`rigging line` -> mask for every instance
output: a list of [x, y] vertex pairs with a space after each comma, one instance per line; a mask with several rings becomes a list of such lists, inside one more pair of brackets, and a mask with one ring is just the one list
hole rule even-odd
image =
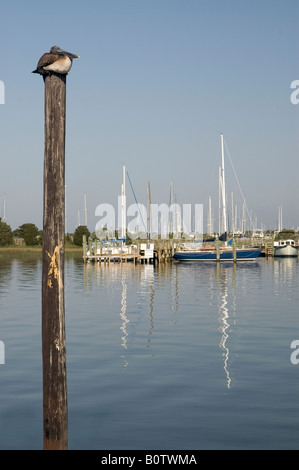
[[127, 168], [126, 171], [128, 178], [133, 194], [138, 210], [140, 214], [141, 219], [145, 230], [145, 232], [147, 232], [146, 228], [142, 215], [141, 210], [140, 210], [138, 202], [133, 188], [129, 174]]
[[246, 211], [250, 221], [252, 228], [254, 228], [253, 222], [251, 217], [247, 206], [246, 201], [241, 188], [236, 174], [228, 148], [226, 143], [224, 139], [224, 141], [226, 150], [228, 154], [231, 165], [234, 175], [236, 179], [237, 184], [242, 197], [244, 205], [245, 205]]

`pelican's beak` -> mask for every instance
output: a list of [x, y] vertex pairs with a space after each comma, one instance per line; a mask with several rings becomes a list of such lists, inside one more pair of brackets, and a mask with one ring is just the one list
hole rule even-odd
[[76, 55], [72, 53], [62, 50], [61, 53], [62, 54], [66, 55], [70, 58], [72, 59], [76, 58], [80, 58], [80, 56], [78, 55]]

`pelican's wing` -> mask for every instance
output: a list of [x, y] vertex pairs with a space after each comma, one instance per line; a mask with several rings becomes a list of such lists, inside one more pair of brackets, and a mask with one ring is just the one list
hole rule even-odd
[[42, 68], [47, 66], [58, 60], [59, 56], [58, 54], [44, 53], [42, 56], [39, 60], [37, 67], [38, 68]]

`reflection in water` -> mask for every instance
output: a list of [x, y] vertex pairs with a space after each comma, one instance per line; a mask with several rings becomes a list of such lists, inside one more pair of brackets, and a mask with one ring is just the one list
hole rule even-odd
[[219, 345], [223, 352], [224, 364], [224, 370], [226, 377], [226, 382], [227, 388], [231, 388], [232, 382], [230, 369], [231, 363], [229, 341], [231, 345], [233, 339], [235, 345], [235, 338], [232, 337], [232, 326], [237, 326], [237, 292], [248, 295], [247, 284], [249, 280], [252, 281], [255, 276], [260, 274], [259, 264], [256, 262], [251, 263], [238, 264], [217, 264], [216, 271], [216, 276], [218, 287], [218, 309], [220, 326], [219, 330], [222, 334]]
[[[143, 448], [150, 442], [153, 448], [202, 448], [215, 449], [215, 444], [223, 449], [247, 447], [268, 448], [298, 448], [297, 370], [290, 362], [290, 342], [298, 330], [299, 260], [261, 260], [255, 265], [215, 265], [163, 263], [159, 266], [86, 264], [72, 260], [66, 260], [67, 326], [68, 347], [67, 352], [70, 403], [74, 417], [71, 430], [73, 448], [97, 449], [100, 441], [102, 448], [116, 448], [120, 442], [124, 449]], [[0, 338], [5, 344], [7, 366], [1, 366], [0, 421], [4, 423], [0, 441], [3, 448], [36, 448], [41, 419], [41, 352], [40, 319], [41, 264], [14, 260], [6, 264], [0, 263]]]
[[[232, 385], [231, 371], [232, 353], [232, 348], [236, 342], [235, 333], [233, 334], [232, 330], [237, 324], [237, 294], [245, 296], [248, 294], [248, 281], [260, 276], [260, 268], [258, 263], [239, 264], [233, 263], [201, 263], [193, 266], [186, 264], [177, 266], [177, 270], [181, 269], [181, 280], [187, 275], [186, 270], [190, 270], [189, 274], [197, 285], [199, 290], [202, 285], [205, 290], [207, 282], [208, 288], [208, 295], [211, 306], [215, 306], [217, 310], [219, 326], [218, 330], [221, 334], [219, 344], [223, 357], [223, 367], [226, 379], [226, 386], [229, 390]], [[201, 301], [200, 297], [197, 302]]]
[[226, 344], [228, 339], [228, 332], [225, 331], [228, 330], [229, 326], [228, 320], [229, 316], [227, 305], [228, 288], [227, 283], [227, 277], [226, 275], [223, 283], [221, 283], [219, 291], [219, 321], [221, 325], [219, 329], [222, 333], [222, 337], [221, 337], [219, 345], [222, 350], [223, 348], [224, 364], [224, 369], [226, 374], [227, 380], [227, 387], [230, 388], [231, 379], [230, 378], [228, 366], [229, 354], [229, 349]]
[[289, 258], [275, 258], [272, 262], [272, 269], [274, 284], [274, 295], [282, 296], [286, 300], [291, 297], [297, 294], [298, 296], [298, 290], [294, 291], [293, 285], [293, 281], [296, 277], [298, 268], [298, 258]]
[[[247, 447], [268, 448], [298, 448], [297, 370], [290, 362], [290, 343], [298, 329], [299, 260], [261, 260], [256, 264], [214, 265], [162, 263], [157, 266], [125, 264], [95, 264], [66, 260], [67, 328], [67, 353], [70, 402], [74, 418], [71, 431], [73, 448], [80, 447], [97, 449], [100, 441], [103, 448], [115, 448], [120, 442], [124, 449], [143, 448], [150, 442], [153, 448], [215, 448], [216, 443], [222, 449]], [[0, 421], [4, 423], [0, 441], [3, 446], [35, 448], [40, 426], [41, 368], [40, 304], [41, 268], [40, 262], [28, 263], [14, 260], [6, 264], [0, 263], [0, 338], [5, 344], [7, 366], [1, 366]]]
[[171, 311], [174, 312], [178, 312], [179, 310], [179, 284], [178, 271], [176, 270], [174, 270], [172, 275], [171, 282]]
[[[84, 264], [84, 289], [85, 295], [89, 295], [89, 291], [96, 287], [99, 295], [106, 295], [117, 299], [119, 307], [120, 323], [120, 345], [122, 349], [127, 351], [133, 348], [133, 340], [136, 344], [137, 333], [140, 329], [140, 322], [146, 321], [147, 327], [143, 329], [139, 340], [143, 341], [146, 334], [146, 346], [150, 349], [156, 315], [160, 323], [161, 311], [160, 295], [164, 292], [169, 303], [163, 313], [163, 318], [170, 313], [177, 313], [181, 310], [185, 315], [179, 319], [185, 322], [189, 321], [186, 315], [186, 301], [192, 309], [202, 305], [202, 293], [209, 299], [208, 305], [218, 314], [219, 330], [221, 336], [218, 344], [223, 356], [223, 364], [226, 386], [229, 390], [232, 386], [232, 377], [231, 370], [236, 341], [236, 331], [238, 306], [237, 299], [244, 301], [248, 296], [249, 284], [251, 290], [259, 288], [261, 272], [259, 262], [239, 264], [232, 263], [200, 264], [193, 265], [187, 264], [167, 264], [159, 266], [126, 263], [118, 264]], [[289, 290], [294, 295], [293, 284], [295, 275], [298, 269], [298, 259], [282, 259], [280, 260], [270, 260], [276, 294], [283, 292], [286, 296]], [[177, 323], [177, 317], [174, 321], [168, 321], [168, 328], [176, 327], [181, 328], [181, 322]], [[124, 364], [128, 364], [128, 356]], [[156, 305], [153, 303], [156, 296]], [[155, 326], [161, 328], [159, 323]], [[262, 260], [267, 265], [267, 260]]]
[[122, 324], [120, 328], [123, 334], [121, 338], [122, 341], [121, 346], [127, 349], [127, 347], [126, 340], [128, 335], [127, 331], [126, 326], [129, 321], [126, 315], [127, 305], [127, 294], [126, 273], [126, 269], [121, 268], [121, 282], [122, 286], [121, 299], [121, 311], [120, 315], [122, 320]]
[[[223, 350], [224, 362], [224, 369], [226, 376], [227, 389], [231, 387], [231, 379], [229, 369], [229, 349], [228, 345], [229, 331], [230, 324], [229, 323], [228, 287], [228, 269], [222, 269], [217, 263], [217, 280], [219, 284], [219, 298], [218, 303], [219, 321], [221, 325], [218, 330], [223, 333], [222, 334], [219, 344], [220, 348]], [[233, 300], [231, 308], [232, 308], [232, 315], [235, 316], [236, 300], [235, 291], [236, 267], [235, 262], [232, 267], [233, 273], [232, 294]]]
[[[121, 321], [120, 327], [121, 333], [121, 340], [120, 345], [122, 349], [128, 350], [129, 346], [129, 339], [134, 337], [133, 330], [135, 331], [138, 325], [138, 321], [142, 319], [139, 314], [136, 318], [136, 304], [138, 307], [137, 312], [142, 313], [148, 304], [148, 313], [149, 325], [147, 329], [147, 337], [146, 341], [147, 347], [150, 347], [151, 335], [154, 328], [154, 316], [153, 318], [155, 288], [154, 287], [154, 266], [151, 264], [141, 264], [135, 265], [131, 263], [84, 263], [83, 268], [83, 283], [85, 296], [91, 295], [91, 291], [96, 287], [99, 293], [103, 287], [107, 293], [109, 297], [119, 296], [120, 308], [119, 314]], [[131, 304], [128, 299], [134, 294], [136, 293], [133, 310]], [[125, 361], [125, 367], [129, 364], [123, 355], [122, 357]], [[131, 324], [131, 331], [128, 330], [128, 324]], [[136, 292], [136, 285], [138, 287]]]
[[[12, 261], [11, 259], [5, 260], [0, 259], [0, 311], [1, 319], [6, 307], [6, 300], [10, 289], [12, 276]], [[0, 330], [2, 330], [2, 326], [0, 323]], [[0, 341], [2, 338], [2, 336], [0, 336]]]
[[153, 315], [154, 299], [154, 291], [155, 293], [154, 284], [154, 266], [150, 264], [145, 264], [140, 271], [140, 288], [141, 300], [145, 302], [148, 297], [148, 307], [149, 323], [149, 327], [147, 335], [147, 347], [149, 347], [152, 333], [152, 331], [154, 328], [154, 319]]
[[4, 297], [6, 295], [9, 288], [11, 277], [12, 279], [12, 260], [4, 260], [0, 259], [0, 298]]
[[0, 298], [2, 302], [10, 290], [16, 290], [21, 291], [26, 290], [26, 292], [32, 292], [34, 296], [40, 291], [41, 285], [41, 274], [40, 270], [41, 264], [41, 260], [34, 257], [32, 258], [23, 258], [0, 258]]

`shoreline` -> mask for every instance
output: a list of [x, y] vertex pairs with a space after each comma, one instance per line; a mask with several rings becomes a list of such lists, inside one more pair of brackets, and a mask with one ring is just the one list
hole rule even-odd
[[[6, 255], [13, 256], [18, 256], [16, 255], [25, 256], [30, 256], [34, 255], [41, 256], [42, 254], [42, 246], [22, 246], [11, 245], [7, 246], [0, 246], [0, 257], [5, 257]], [[77, 246], [73, 246], [67, 245], [69, 246], [65, 246], [65, 254], [66, 256], [70, 255], [83, 256], [82, 247]]]

